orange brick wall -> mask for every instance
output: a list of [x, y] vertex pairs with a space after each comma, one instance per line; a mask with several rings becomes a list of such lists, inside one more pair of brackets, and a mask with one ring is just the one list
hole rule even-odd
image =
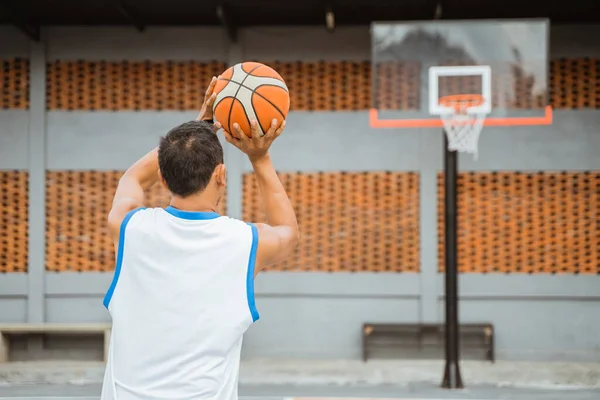
[[[459, 174], [459, 266], [461, 272], [542, 273], [600, 274], [600, 190], [600, 172], [529, 173], [507, 172], [475, 172]], [[415, 272], [419, 270], [419, 212], [418, 175], [409, 173], [351, 173], [295, 174], [280, 174], [300, 219], [302, 242], [292, 258], [282, 265], [273, 266], [271, 270], [365, 271]], [[114, 268], [113, 247], [107, 234], [105, 222], [112, 196], [122, 172], [66, 171], [47, 173], [46, 268], [51, 271], [108, 271]], [[27, 195], [28, 177], [25, 171], [1, 171], [0, 226], [0, 273], [27, 271]], [[253, 175], [244, 176], [243, 218], [252, 221], [265, 221]], [[440, 173], [438, 180], [438, 263], [442, 272], [444, 264], [443, 195], [443, 177]], [[148, 206], [166, 206], [169, 195], [157, 185], [148, 192]], [[220, 212], [225, 214], [225, 198]]]
[[[95, 171], [61, 171], [46, 173], [46, 269], [50, 271], [109, 271], [114, 269], [114, 248], [106, 226], [106, 220], [119, 179], [124, 171], [101, 172]], [[157, 183], [146, 193], [146, 207], [163, 207], [169, 204], [169, 193]], [[225, 214], [226, 199], [222, 199], [219, 213]]]
[[[218, 61], [208, 63], [167, 61], [163, 62], [147, 61], [143, 62], [63, 61], [58, 60], [47, 65], [47, 107], [51, 110], [191, 110], [199, 108], [204, 88], [211, 76], [217, 75], [226, 68], [225, 63]], [[291, 92], [291, 106], [293, 110], [364, 110], [372, 108], [371, 61], [313, 62], [274, 62], [265, 62], [277, 69], [287, 82]], [[600, 59], [579, 58], [551, 60], [549, 67], [550, 101], [553, 108], [600, 108]], [[387, 63], [378, 65], [377, 79], [373, 84], [377, 98], [375, 104], [382, 109], [417, 109], [420, 102], [420, 66], [412, 63]], [[28, 59], [0, 59], [0, 104], [3, 109], [28, 109], [29, 69]], [[511, 85], [519, 95], [513, 107], [543, 107], [544, 98], [530, 96], [531, 78], [518, 69], [505, 76], [496, 78], [494, 85]], [[441, 91], [451, 90], [456, 80], [446, 88], [442, 85]], [[495, 105], [506, 100], [494, 98]]]
[[[458, 187], [458, 252], [459, 268], [460, 272], [545, 273], [600, 274], [600, 176], [600, 172], [549, 172], [529, 173], [507, 172], [475, 172], [459, 174]], [[444, 197], [443, 174], [438, 176], [438, 264], [442, 272], [444, 268]]]
[[[211, 76], [217, 75], [227, 67], [223, 62], [202, 63], [196, 62], [126, 62], [57, 61], [48, 65], [48, 90], [47, 105], [49, 109], [74, 110], [189, 110], [198, 108], [202, 97], [202, 91]], [[367, 61], [317, 62], [275, 62], [266, 62], [281, 73], [290, 88], [292, 110], [306, 111], [311, 110], [365, 110], [373, 107], [372, 94], [371, 63]], [[600, 60], [588, 59], [560, 59], [550, 62], [550, 101], [554, 108], [599, 108], [600, 84], [598, 80]], [[413, 110], [418, 108], [420, 103], [420, 68], [418, 64], [404, 62], [379, 64], [377, 78], [374, 84], [377, 107], [381, 109], [398, 109]], [[532, 78], [517, 68], [506, 74], [495, 75], [493, 84], [497, 87], [511, 85], [517, 94], [516, 102], [509, 106], [519, 108], [542, 108], [545, 104], [544, 97], [531, 95]], [[441, 85], [441, 93], [454, 93], [457, 79]], [[460, 84], [475, 86], [466, 76]], [[505, 103], [507, 99], [493, 98], [496, 105]]]
[[212, 77], [222, 72], [225, 68], [225, 64], [221, 62], [204, 63], [192, 62], [131, 62], [56, 61], [47, 65], [47, 108], [53, 110], [181, 110], [197, 109], [201, 106], [206, 86]]
[[20, 58], [6, 59], [0, 60], [0, 109], [27, 109], [29, 106], [29, 60]]
[[[282, 182], [294, 206], [299, 222], [301, 234], [300, 244], [292, 257], [284, 263], [268, 268], [277, 271], [311, 271], [334, 272], [342, 271], [383, 272], [418, 272], [420, 263], [419, 236], [419, 176], [415, 173], [385, 172], [367, 173], [291, 173], [279, 174]], [[265, 222], [265, 216], [254, 175], [246, 174], [243, 181], [243, 218], [248, 221]]]
[[564, 59], [556, 60], [551, 63], [550, 88], [550, 101], [552, 106], [559, 109], [600, 108], [600, 59], [581, 58], [583, 59]]
[[26, 272], [28, 265], [28, 173], [24, 171], [0, 171], [0, 273], [13, 272]]

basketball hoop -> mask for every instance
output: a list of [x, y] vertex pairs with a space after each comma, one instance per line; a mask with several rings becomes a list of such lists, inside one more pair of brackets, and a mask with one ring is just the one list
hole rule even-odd
[[478, 141], [481, 130], [487, 113], [485, 107], [481, 107], [485, 101], [484, 96], [475, 94], [463, 94], [459, 95], [450, 95], [439, 98], [438, 103], [441, 110], [440, 117], [443, 123], [448, 140], [449, 150], [454, 151], [465, 152], [474, 154], [474, 158], [477, 159]]

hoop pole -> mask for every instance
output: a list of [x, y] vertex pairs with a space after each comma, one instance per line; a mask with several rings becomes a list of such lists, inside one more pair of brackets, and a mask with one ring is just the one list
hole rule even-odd
[[457, 151], [449, 151], [447, 134], [443, 130], [444, 142], [445, 216], [445, 341], [446, 359], [442, 388], [463, 388], [459, 365], [459, 332], [458, 309], [457, 232], [457, 199], [458, 155]]

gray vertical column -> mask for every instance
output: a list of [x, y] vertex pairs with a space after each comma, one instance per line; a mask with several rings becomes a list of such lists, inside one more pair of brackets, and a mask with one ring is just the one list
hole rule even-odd
[[28, 276], [28, 313], [27, 322], [36, 323], [44, 322], [45, 316], [45, 286], [44, 282], [45, 276], [45, 180], [46, 158], [46, 46], [43, 34], [39, 43], [31, 41], [30, 46], [29, 128], [28, 135], [29, 142], [28, 153], [29, 185], [29, 204], [28, 211], [29, 215]]
[[420, 160], [420, 248], [421, 261], [420, 266], [420, 290], [421, 294], [420, 315], [422, 323], [435, 323], [440, 321], [438, 306], [438, 286], [437, 274], [438, 268], [437, 247], [437, 173], [441, 169], [442, 158], [442, 145], [443, 141], [442, 130], [429, 129], [418, 131], [420, 142], [419, 156]]
[[[241, 219], [242, 215], [242, 203], [243, 189], [242, 180], [245, 158], [244, 154], [225, 141], [225, 150], [224, 154], [227, 170], [227, 213], [229, 217]], [[228, 66], [231, 66], [242, 61], [242, 47], [239, 43], [230, 43], [228, 54]]]

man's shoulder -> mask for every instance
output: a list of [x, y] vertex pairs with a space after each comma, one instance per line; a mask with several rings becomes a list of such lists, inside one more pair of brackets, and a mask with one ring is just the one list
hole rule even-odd
[[225, 215], [220, 217], [219, 216], [218, 221], [229, 227], [234, 228], [238, 228], [244, 230], [251, 230], [252, 226], [252, 224], [236, 218], [230, 217]]

